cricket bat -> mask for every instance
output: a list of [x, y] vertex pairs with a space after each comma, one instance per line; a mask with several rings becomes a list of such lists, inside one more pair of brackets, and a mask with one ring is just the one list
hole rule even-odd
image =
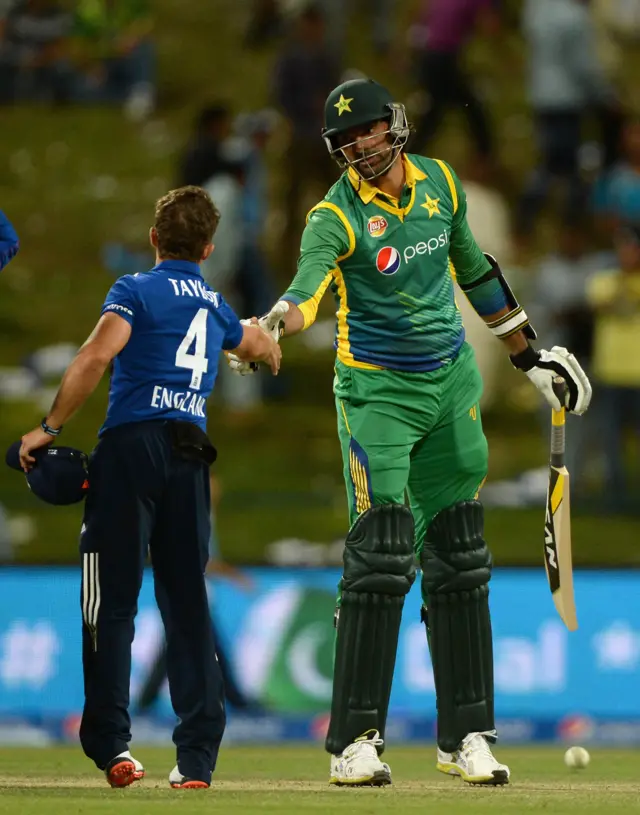
[[[549, 480], [546, 502], [544, 541], [544, 560], [548, 580], [554, 603], [559, 615], [569, 630], [574, 631], [578, 628], [573, 585], [572, 552], [570, 506], [570, 475], [565, 464], [565, 407], [558, 410], [552, 410], [552, 423]], [[554, 389], [563, 406], [566, 386], [562, 378], [556, 377], [554, 381]]]

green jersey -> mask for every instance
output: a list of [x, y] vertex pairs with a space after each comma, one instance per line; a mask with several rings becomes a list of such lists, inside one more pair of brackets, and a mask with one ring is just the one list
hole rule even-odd
[[337, 300], [337, 358], [347, 366], [421, 372], [434, 370], [457, 356], [464, 341], [464, 329], [454, 295], [453, 274], [464, 284], [480, 279], [491, 267], [473, 238], [466, 220], [466, 198], [459, 180], [446, 162], [404, 153], [405, 185], [400, 201], [387, 195], [370, 183], [362, 180], [352, 168], [345, 172], [324, 198], [309, 214], [302, 238], [297, 274], [282, 299], [295, 303], [303, 312], [305, 328], [313, 323], [322, 296], [329, 286]]

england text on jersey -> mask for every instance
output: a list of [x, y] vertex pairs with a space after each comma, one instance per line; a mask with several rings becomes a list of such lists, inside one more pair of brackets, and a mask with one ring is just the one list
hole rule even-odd
[[205, 409], [206, 399], [197, 393], [189, 391], [183, 392], [173, 390], [160, 385], [155, 385], [153, 389], [153, 393], [151, 401], [151, 407], [158, 409], [173, 409], [199, 417], [206, 418]]

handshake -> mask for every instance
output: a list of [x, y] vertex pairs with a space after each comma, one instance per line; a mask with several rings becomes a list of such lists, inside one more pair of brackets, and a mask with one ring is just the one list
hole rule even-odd
[[[260, 318], [243, 319], [239, 322], [246, 326], [256, 326], [265, 334], [270, 337], [273, 342], [269, 344], [269, 349], [262, 354], [259, 359], [247, 359], [237, 353], [228, 352], [226, 355], [228, 364], [232, 371], [241, 375], [254, 374], [258, 369], [258, 362], [263, 361], [269, 365], [274, 375], [278, 373], [281, 357], [281, 353], [278, 343], [280, 338], [284, 333], [284, 316], [290, 308], [287, 301], [278, 301], [267, 314]], [[235, 351], [242, 350], [242, 346]]]

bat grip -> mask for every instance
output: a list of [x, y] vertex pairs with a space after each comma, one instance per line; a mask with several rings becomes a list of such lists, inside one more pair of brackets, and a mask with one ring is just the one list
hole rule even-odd
[[551, 462], [553, 466], [560, 466], [564, 465], [565, 443], [565, 397], [568, 389], [563, 378], [559, 377], [555, 377], [552, 386], [555, 394], [558, 398], [562, 406], [559, 411], [553, 410], [553, 416], [551, 438]]
[[563, 461], [559, 460], [554, 460], [554, 457], [559, 457], [564, 458], [565, 450], [565, 424], [557, 426], [555, 425], [552, 426], [551, 437], [551, 450], [552, 464], [555, 466], [562, 466]]

